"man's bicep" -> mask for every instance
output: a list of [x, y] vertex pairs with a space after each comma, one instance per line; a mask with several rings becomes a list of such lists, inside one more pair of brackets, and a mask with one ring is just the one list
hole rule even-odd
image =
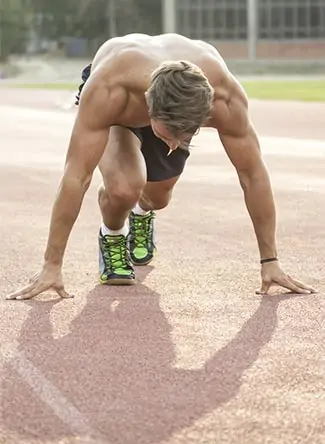
[[107, 144], [110, 126], [116, 123], [120, 113], [124, 105], [124, 99], [123, 90], [115, 88], [113, 92], [108, 91], [106, 88], [94, 83], [85, 86], [79, 106], [71, 137], [66, 160], [67, 168], [77, 170], [77, 174], [90, 176], [98, 164], [102, 156]]
[[224, 134], [219, 134], [221, 141], [230, 160], [236, 169], [243, 172], [247, 171], [251, 171], [261, 163], [261, 158], [260, 147], [257, 135], [255, 131], [251, 125], [249, 125], [244, 133], [239, 135]]
[[232, 163], [238, 171], [249, 171], [261, 162], [260, 150], [258, 138], [249, 118], [248, 105], [248, 99], [244, 90], [236, 79], [232, 79], [228, 87], [230, 91], [228, 101], [221, 101], [217, 102], [214, 111], [213, 120], [214, 126], [218, 131], [220, 139], [229, 158]]

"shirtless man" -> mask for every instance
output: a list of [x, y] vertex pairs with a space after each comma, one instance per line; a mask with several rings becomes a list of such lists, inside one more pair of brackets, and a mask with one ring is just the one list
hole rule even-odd
[[79, 106], [68, 149], [64, 172], [53, 208], [47, 245], [41, 271], [33, 277], [30, 284], [10, 295], [7, 299], [28, 299], [52, 288], [62, 297], [70, 297], [64, 287], [61, 273], [63, 258], [69, 236], [80, 210], [84, 196], [91, 182], [94, 170], [98, 166], [102, 176], [103, 184], [99, 191], [98, 200], [102, 215], [102, 225], [99, 231], [100, 269], [100, 282], [104, 284], [131, 284], [135, 282], [134, 265], [145, 265], [151, 261], [155, 253], [154, 230], [155, 211], [166, 207], [170, 201], [173, 189], [182, 172], [189, 154], [188, 146], [192, 137], [202, 126], [216, 128], [226, 153], [237, 171], [248, 211], [255, 230], [260, 255], [262, 284], [259, 293], [267, 293], [272, 285], [276, 284], [297, 293], [314, 292], [313, 288], [287, 275], [279, 266], [276, 245], [276, 213], [269, 177], [261, 156], [258, 138], [249, 118], [247, 98], [241, 86], [231, 74], [216, 49], [205, 42], [191, 40], [175, 34], [152, 36], [134, 34], [109, 40], [100, 47], [91, 65], [91, 72], [84, 71], [84, 81]]

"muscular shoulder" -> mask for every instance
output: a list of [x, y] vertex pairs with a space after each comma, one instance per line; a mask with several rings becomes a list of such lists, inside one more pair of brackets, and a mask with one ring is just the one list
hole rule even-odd
[[105, 66], [98, 66], [87, 81], [84, 87], [79, 105], [77, 118], [93, 128], [107, 127], [118, 123], [120, 117], [123, 113], [127, 105], [128, 94], [122, 84], [116, 79], [110, 77], [106, 70]]
[[142, 48], [138, 46], [131, 47], [127, 47], [120, 48], [118, 52], [109, 53], [95, 68], [95, 71], [98, 75], [110, 88], [123, 87], [129, 92], [133, 92], [137, 90], [145, 90], [148, 85], [150, 77], [150, 72], [157, 66], [157, 58], [150, 51], [146, 51]]
[[244, 134], [245, 134], [249, 125], [248, 106], [248, 101], [247, 96], [243, 88], [237, 79], [226, 69], [219, 67], [219, 78], [215, 83], [215, 100], [210, 125], [217, 129], [221, 133], [224, 135], [230, 135], [235, 137], [239, 137]]

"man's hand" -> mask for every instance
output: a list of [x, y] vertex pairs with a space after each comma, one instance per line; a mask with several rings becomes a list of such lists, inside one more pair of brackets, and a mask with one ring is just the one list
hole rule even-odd
[[65, 298], [69, 298], [74, 297], [65, 291], [63, 282], [62, 277], [61, 266], [45, 264], [40, 272], [34, 275], [30, 280], [30, 284], [15, 292], [7, 296], [6, 299], [12, 300], [14, 299], [19, 300], [23, 300], [32, 298], [48, 290], [54, 290], [60, 297]]
[[317, 292], [314, 288], [299, 281], [295, 279], [284, 273], [277, 262], [271, 262], [262, 265], [261, 272], [262, 283], [260, 291], [256, 291], [257, 294], [268, 294], [271, 287], [276, 285], [287, 289], [294, 293], [306, 294], [309, 293], [315, 293]]

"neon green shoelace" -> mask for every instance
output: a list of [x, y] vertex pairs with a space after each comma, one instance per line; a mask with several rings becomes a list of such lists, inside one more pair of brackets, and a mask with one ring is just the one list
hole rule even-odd
[[147, 217], [139, 216], [134, 216], [134, 236], [135, 246], [136, 248], [140, 248], [142, 247], [147, 248], [148, 237], [150, 237], [152, 233], [152, 229], [151, 224], [152, 216]]
[[104, 250], [103, 254], [105, 259], [110, 263], [111, 268], [123, 268], [128, 266], [127, 259], [127, 254], [126, 241], [124, 237], [122, 236], [117, 239], [113, 239], [108, 236], [105, 236]]

